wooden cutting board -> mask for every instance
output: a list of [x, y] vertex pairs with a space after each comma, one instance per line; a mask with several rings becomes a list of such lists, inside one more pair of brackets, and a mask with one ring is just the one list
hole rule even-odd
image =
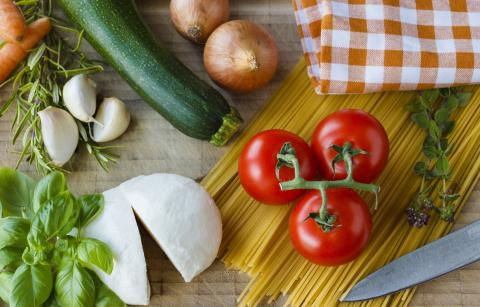
[[[68, 175], [69, 183], [75, 193], [100, 192], [117, 185], [121, 182], [134, 176], [159, 172], [171, 172], [195, 178], [203, 177], [228, 148], [214, 148], [208, 143], [191, 139], [181, 134], [140, 99], [112, 69], [107, 68], [106, 72], [95, 76], [101, 93], [105, 96], [115, 96], [125, 100], [132, 114], [132, 122], [129, 131], [114, 144], [122, 146], [118, 151], [121, 156], [119, 163], [112, 166], [109, 173], [104, 172], [83, 150], [79, 152], [72, 164], [73, 172]], [[151, 306], [235, 306], [236, 298], [250, 280], [245, 274], [226, 270], [221, 263], [217, 262], [210, 268], [191, 283], [185, 283], [163, 253], [143, 229], [142, 231], [143, 243], [147, 258], [149, 274], [152, 290]], [[276, 39], [280, 53], [280, 64], [278, 73], [272, 83], [264, 89], [254, 93], [245, 95], [226, 94], [248, 122], [278, 87], [282, 80], [302, 55], [300, 43], [297, 35], [290, 0], [231, 0], [232, 19], [247, 19], [265, 25]], [[421, 286], [410, 306], [480, 306], [480, 262]], [[168, 14], [168, 0], [139, 0], [137, 2], [141, 13], [157, 37], [165, 44], [188, 66], [196, 73], [206, 79], [207, 77], [202, 64], [202, 47], [191, 44], [180, 37], [172, 27]], [[16, 160], [15, 147], [10, 144], [10, 124], [14, 114], [10, 113], [0, 120], [0, 165], [14, 167]], [[473, 194], [457, 223], [456, 227], [460, 227], [480, 218], [480, 185]], [[0, 98], [3, 102], [9, 91], [1, 90]], [[32, 169], [22, 165], [21, 170], [33, 175]], [[97, 56], [93, 49], [85, 46], [90, 56]], [[280, 300], [275, 305], [282, 305]]]

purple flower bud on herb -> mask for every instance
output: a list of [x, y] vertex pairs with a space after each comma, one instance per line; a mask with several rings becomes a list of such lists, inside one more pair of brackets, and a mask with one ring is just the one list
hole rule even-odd
[[420, 228], [427, 225], [430, 218], [430, 214], [423, 212], [421, 212], [414, 208], [410, 207], [406, 209], [407, 217], [407, 218], [409, 225], [415, 227]]

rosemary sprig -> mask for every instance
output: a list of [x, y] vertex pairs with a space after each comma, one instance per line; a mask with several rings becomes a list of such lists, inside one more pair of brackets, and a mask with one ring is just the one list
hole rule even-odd
[[[51, 0], [20, 0], [15, 2], [21, 9], [28, 23], [39, 18], [47, 16], [51, 19], [53, 28], [41, 44], [30, 52], [28, 58], [21, 64], [10, 78], [0, 85], [1, 89], [10, 84], [13, 92], [0, 108], [0, 118], [11, 108], [15, 108], [15, 115], [12, 124], [12, 143], [16, 144], [21, 138], [22, 148], [19, 154], [17, 167], [24, 161], [35, 166], [39, 173], [44, 174], [54, 170], [66, 171], [53, 164], [48, 154], [44, 148], [38, 112], [49, 106], [65, 108], [62, 99], [62, 89], [65, 82], [74, 75], [94, 73], [103, 71], [102, 63], [89, 59], [80, 49], [84, 32], [76, 29], [67, 22], [53, 14], [52, 4]], [[85, 131], [89, 129], [88, 124], [76, 120], [79, 127], [81, 143], [85, 144], [88, 152], [97, 160], [101, 167], [107, 170], [109, 164], [116, 161], [116, 156], [111, 152], [112, 146], [101, 146], [95, 143]]]
[[[455, 111], [467, 104], [472, 93], [460, 92], [453, 88], [437, 89], [425, 91], [413, 101], [406, 106], [411, 113], [411, 119], [426, 132], [423, 148], [424, 159], [416, 163], [414, 167], [415, 173], [422, 178], [421, 185], [418, 191], [413, 197], [406, 211], [409, 225], [420, 228], [428, 224], [432, 211], [438, 214], [443, 221], [453, 222], [455, 210], [455, 201], [461, 196], [456, 191], [456, 184], [448, 184], [451, 176], [451, 169], [448, 158], [452, 150], [452, 145], [448, 140], [448, 135], [454, 130], [455, 122], [450, 117]], [[439, 191], [437, 201], [432, 196], [432, 192], [436, 187]]]

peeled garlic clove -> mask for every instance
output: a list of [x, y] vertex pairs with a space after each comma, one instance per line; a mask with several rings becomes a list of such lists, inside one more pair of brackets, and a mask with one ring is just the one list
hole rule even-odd
[[44, 145], [53, 163], [60, 167], [70, 160], [78, 145], [79, 135], [78, 128], [74, 119], [67, 111], [54, 107], [48, 107], [38, 113], [41, 123], [41, 129]]
[[94, 81], [89, 78], [84, 74], [73, 76], [64, 86], [63, 91], [63, 100], [67, 108], [74, 117], [84, 122], [90, 122], [94, 121], [93, 116], [96, 110], [96, 85]]
[[109, 142], [121, 136], [125, 132], [129, 125], [130, 121], [130, 114], [125, 104], [120, 100], [114, 97], [109, 98], [105, 98], [99, 107], [95, 118], [95, 122], [93, 126], [93, 140], [97, 142]]

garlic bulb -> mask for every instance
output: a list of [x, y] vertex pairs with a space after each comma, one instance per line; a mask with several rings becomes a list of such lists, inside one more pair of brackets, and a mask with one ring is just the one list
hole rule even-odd
[[109, 142], [121, 136], [125, 132], [129, 125], [130, 121], [130, 114], [125, 104], [117, 98], [113, 97], [109, 98], [105, 98], [99, 107], [95, 118], [95, 122], [93, 128], [93, 140], [97, 142]]
[[89, 78], [84, 74], [73, 76], [64, 86], [63, 91], [63, 100], [67, 108], [74, 117], [84, 122], [90, 122], [94, 121], [93, 116], [96, 110], [96, 85], [94, 81]]
[[79, 138], [79, 134], [77, 125], [74, 119], [67, 111], [54, 107], [48, 107], [38, 113], [41, 123], [41, 129], [44, 145], [51, 159], [54, 164], [61, 167], [71, 158], [77, 147]]

